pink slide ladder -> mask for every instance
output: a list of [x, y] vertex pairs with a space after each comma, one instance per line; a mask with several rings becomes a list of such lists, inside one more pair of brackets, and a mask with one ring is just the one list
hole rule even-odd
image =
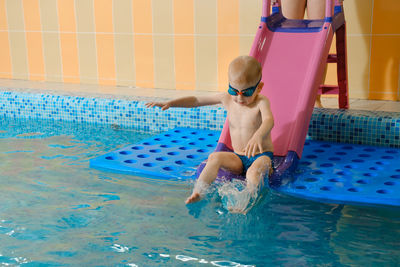
[[[338, 0], [333, 6], [333, 0], [326, 0], [326, 11], [324, 20], [289, 20], [282, 15], [280, 1], [275, 1], [271, 15], [271, 0], [263, 0], [263, 9], [261, 21], [253, 43], [250, 55], [258, 59], [263, 68], [262, 79], [264, 86], [261, 93], [269, 98], [275, 123], [274, 127], [271, 133], [274, 147], [274, 173], [270, 179], [269, 185], [275, 187], [285, 183], [285, 173], [296, 168], [297, 162], [301, 157], [316, 97], [322, 81], [327, 60], [334, 33], [344, 25], [344, 17], [342, 5]], [[232, 150], [228, 124], [226, 121], [216, 150]]]

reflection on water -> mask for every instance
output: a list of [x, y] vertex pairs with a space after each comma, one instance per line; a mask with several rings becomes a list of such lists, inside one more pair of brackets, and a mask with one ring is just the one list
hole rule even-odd
[[147, 136], [121, 129], [74, 124], [22, 122], [1, 120], [0, 127], [0, 265], [21, 265], [25, 264], [57, 266], [61, 265], [82, 266], [190, 266], [194, 265], [217, 266], [328, 266], [394, 266], [399, 263], [400, 211], [348, 206], [322, 204], [282, 195], [273, 191], [266, 190], [246, 214], [228, 212], [227, 206], [249, 202], [247, 196], [235, 202], [225, 198], [227, 192], [243, 192], [243, 184], [237, 183], [215, 185], [204, 200], [191, 205], [183, 204], [193, 188], [192, 182], [162, 181], [93, 170], [88, 167], [89, 159], [124, 145], [134, 143]]

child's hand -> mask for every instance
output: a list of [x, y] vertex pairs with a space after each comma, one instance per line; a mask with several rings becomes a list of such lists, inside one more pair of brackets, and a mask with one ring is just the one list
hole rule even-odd
[[263, 146], [262, 137], [255, 134], [249, 141], [245, 148], [244, 152], [247, 157], [252, 157], [256, 155], [257, 154], [262, 152]]
[[147, 108], [151, 108], [156, 106], [161, 108], [163, 111], [169, 108], [170, 108], [170, 104], [167, 102], [150, 102], [145, 104]]

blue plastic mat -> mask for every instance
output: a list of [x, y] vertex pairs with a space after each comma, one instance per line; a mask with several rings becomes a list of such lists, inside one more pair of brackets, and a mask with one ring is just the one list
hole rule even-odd
[[381, 205], [400, 206], [400, 149], [383, 147], [315, 141], [307, 140], [304, 149], [302, 158], [299, 162], [299, 166], [294, 174], [295, 178], [295, 182], [279, 187], [277, 190], [286, 194], [308, 199], [331, 203], [342, 203], [366, 205]]
[[130, 145], [99, 157], [90, 160], [90, 167], [134, 175], [163, 179], [194, 179], [197, 166], [203, 161], [208, 158], [208, 155], [215, 150], [220, 133], [219, 131], [204, 130], [185, 128], [176, 128], [145, 140], [138, 144]]
[[[400, 206], [400, 149], [392, 148], [327, 142], [322, 141], [307, 140], [305, 144], [302, 158], [299, 162], [297, 170], [293, 173], [294, 181], [276, 189], [283, 193], [302, 198], [331, 203], [342, 203], [368, 205], [379, 205]], [[95, 168], [134, 175], [162, 179], [194, 179], [197, 166], [209, 156], [215, 149], [220, 133], [219, 131], [201, 130], [186, 128], [176, 128], [145, 140], [138, 144], [131, 145], [90, 160], [90, 166]]]

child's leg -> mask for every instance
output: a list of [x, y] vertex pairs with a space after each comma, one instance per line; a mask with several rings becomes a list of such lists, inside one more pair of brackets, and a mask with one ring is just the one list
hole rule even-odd
[[257, 158], [249, 168], [246, 175], [247, 184], [247, 188], [248, 188], [250, 192], [255, 192], [263, 182], [263, 180], [266, 175], [271, 173], [272, 169], [272, 164], [271, 159], [267, 156], [259, 156], [261, 157]]
[[238, 173], [242, 172], [243, 168], [242, 162], [238, 156], [231, 152], [215, 152], [210, 154], [205, 167], [199, 177], [194, 188], [191, 196], [186, 200], [186, 204], [194, 202], [200, 200], [202, 191], [208, 186], [216, 179], [218, 172], [221, 167], [231, 170], [233, 172]]
[[306, 0], [281, 0], [282, 12], [285, 17], [289, 19], [303, 19], [305, 10], [306, 2]]

